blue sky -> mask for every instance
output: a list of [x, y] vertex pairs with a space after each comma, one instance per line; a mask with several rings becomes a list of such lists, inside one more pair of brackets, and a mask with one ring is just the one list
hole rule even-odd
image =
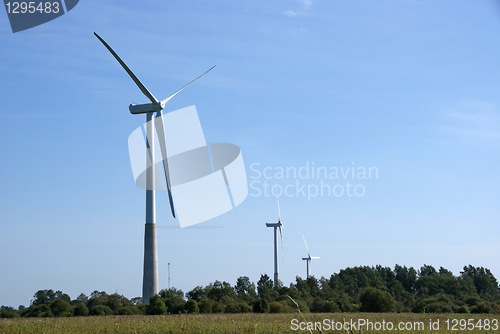
[[[167, 96], [215, 64], [217, 68], [169, 102], [165, 112], [195, 104], [208, 142], [235, 143], [241, 148], [249, 180], [281, 185], [319, 185], [321, 179], [257, 179], [255, 169], [300, 168], [312, 164], [329, 168], [376, 167], [378, 178], [322, 180], [330, 185], [352, 183], [364, 188], [364, 196], [281, 196], [281, 213], [285, 227], [283, 256], [280, 263], [280, 276], [286, 286], [305, 273], [303, 234], [313, 255], [322, 257], [311, 265], [315, 277], [327, 277], [343, 268], [362, 265], [443, 266], [458, 275], [464, 265], [486, 266], [499, 278], [500, 164], [500, 7], [495, 1], [274, 1], [262, 4], [251, 1], [117, 1], [113, 2], [81, 1], [70, 13], [36, 28], [12, 34], [5, 11], [0, 13], [0, 305], [27, 305], [37, 289], [60, 289], [75, 299], [81, 292], [89, 294], [94, 290], [116, 292], [129, 297], [141, 296], [145, 192], [134, 185], [127, 149], [127, 136], [145, 121], [143, 116], [129, 115], [128, 104], [148, 102], [92, 32], [100, 33], [158, 99]], [[219, 279], [233, 283], [244, 274], [256, 282], [262, 273], [273, 274], [272, 233], [264, 224], [277, 218], [275, 198], [257, 195], [251, 190], [248, 198], [237, 208], [194, 229], [177, 229], [178, 223], [170, 216], [166, 192], [157, 194], [160, 288], [167, 288], [167, 263], [171, 262], [171, 285], [186, 291]]]

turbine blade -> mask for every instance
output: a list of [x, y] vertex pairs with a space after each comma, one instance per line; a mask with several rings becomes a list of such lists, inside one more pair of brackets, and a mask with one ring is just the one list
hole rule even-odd
[[311, 257], [311, 259], [320, 259], [320, 257]]
[[169, 171], [166, 145], [165, 138], [165, 134], [163, 120], [163, 114], [161, 110], [157, 112], [155, 119], [155, 126], [161, 152], [164, 171], [167, 187], [170, 205], [171, 211], [174, 218], [175, 218], [175, 213], [172, 195], [171, 190], [171, 185]]
[[165, 104], [171, 99], [183, 90], [200, 78], [212, 70], [215, 66], [214, 64], [214, 66], [190, 82], [174, 93], [161, 101], [164, 105]]
[[98, 34], [94, 32], [94, 34], [102, 43], [115, 58], [125, 70], [136, 84], [142, 92], [153, 104], [157, 104], [159, 102], [158, 101], [154, 96], [140, 81], [128, 67], [114, 51]]
[[307, 243], [305, 238], [302, 234], [303, 241], [304, 241], [307, 252], [309, 258], [311, 258]]

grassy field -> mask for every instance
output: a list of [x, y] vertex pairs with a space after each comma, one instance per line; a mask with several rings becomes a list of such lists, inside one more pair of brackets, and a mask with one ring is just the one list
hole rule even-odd
[[[298, 314], [207, 314], [203, 315], [134, 316], [79, 317], [71, 318], [34, 318], [0, 319], [0, 333], [76, 333], [159, 333], [215, 333], [219, 334], [234, 333], [309, 333], [309, 331], [298, 329], [303, 318]], [[320, 322], [324, 325], [324, 318], [331, 325], [330, 321], [354, 323], [356, 327], [351, 331], [331, 329], [323, 326], [323, 333], [420, 333], [424, 334], [437, 333], [500, 333], [500, 328], [494, 329], [495, 320], [500, 327], [500, 317], [496, 315], [416, 314], [376, 314], [360, 313], [350, 314], [304, 314], [306, 320], [310, 322]], [[476, 326], [490, 324], [490, 330], [480, 329]], [[464, 325], [469, 326], [475, 330], [462, 330]], [[397, 328], [401, 322], [406, 329], [401, 330]], [[434, 325], [434, 329], [429, 328], [431, 321]], [[393, 329], [388, 331], [390, 324], [394, 325]], [[320, 333], [313, 329], [312, 333]], [[439, 330], [436, 324], [439, 320]], [[301, 325], [306, 327], [306, 322]], [[453, 331], [452, 325], [456, 325]], [[449, 326], [447, 330], [447, 319]]]

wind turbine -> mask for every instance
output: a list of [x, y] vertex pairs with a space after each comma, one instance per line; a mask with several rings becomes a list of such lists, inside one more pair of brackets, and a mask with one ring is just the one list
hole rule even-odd
[[[146, 166], [148, 166], [146, 173], [146, 210], [144, 252], [143, 285], [143, 303], [149, 303], [150, 297], [158, 293], [158, 271], [156, 231], [155, 183], [155, 149], [154, 139], [155, 127], [158, 138], [161, 153], [168, 194], [172, 216], [175, 218], [175, 211], [172, 197], [166, 145], [162, 111], [167, 103], [175, 96], [191, 84], [213, 69], [215, 66], [193, 80], [171, 95], [162, 100], [158, 100], [140, 81], [128, 67], [113, 50], [95, 31], [94, 34], [102, 43], [120, 64], [132, 79], [141, 91], [152, 103], [142, 104], [129, 104], [129, 110], [131, 114], [146, 114], [146, 146], [147, 152], [146, 157]], [[155, 118], [152, 117], [156, 113]]]
[[283, 248], [283, 244], [282, 231], [284, 227], [281, 221], [280, 214], [279, 198], [277, 195], [278, 222], [276, 223], [266, 223], [267, 228], [268, 227], [273, 227], [274, 229], [274, 288], [278, 287], [279, 279], [278, 257], [278, 245], [277, 230], [279, 227], [279, 231], [281, 240], [281, 245]]
[[302, 236], [304, 241], [308, 256], [309, 257], [303, 258], [301, 259], [304, 260], [305, 260], [307, 265], [307, 274], [306, 278], [309, 278], [310, 274], [310, 270], [311, 262], [312, 259], [318, 259], [321, 257], [311, 257], [308, 247], [307, 243], [304, 236]]

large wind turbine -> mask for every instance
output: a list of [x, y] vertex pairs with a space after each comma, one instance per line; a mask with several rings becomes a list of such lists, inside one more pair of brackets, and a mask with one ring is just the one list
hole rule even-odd
[[302, 236], [304, 241], [308, 256], [309, 257], [303, 258], [301, 259], [306, 261], [307, 270], [307, 274], [306, 278], [309, 278], [310, 274], [310, 270], [311, 262], [312, 259], [318, 259], [321, 257], [312, 257], [310, 254], [307, 243], [304, 236]]
[[280, 213], [279, 199], [277, 195], [278, 222], [276, 223], [266, 223], [267, 228], [268, 227], [273, 227], [274, 229], [274, 284], [274, 288], [278, 287], [279, 281], [278, 255], [278, 243], [277, 230], [279, 227], [279, 231], [281, 240], [281, 245], [283, 248], [283, 239], [282, 230], [284, 227], [281, 221], [280, 214]]
[[[154, 139], [155, 127], [158, 138], [161, 153], [168, 194], [172, 216], [175, 218], [175, 213], [172, 196], [170, 179], [167, 156], [162, 110], [167, 102], [192, 83], [213, 69], [215, 66], [196, 78], [168, 97], [162, 100], [158, 100], [140, 81], [128, 67], [113, 50], [99, 35], [94, 32], [95, 35], [109, 51], [125, 70], [142, 92], [151, 102], [146, 104], [129, 104], [129, 110], [131, 114], [146, 114], [146, 119], [147, 123], [146, 130], [146, 166], [148, 166], [146, 173], [146, 207], [143, 280], [143, 303], [149, 303], [150, 297], [158, 293], [158, 282], [156, 228], [155, 185], [155, 164]], [[153, 118], [154, 112], [157, 115]]]

